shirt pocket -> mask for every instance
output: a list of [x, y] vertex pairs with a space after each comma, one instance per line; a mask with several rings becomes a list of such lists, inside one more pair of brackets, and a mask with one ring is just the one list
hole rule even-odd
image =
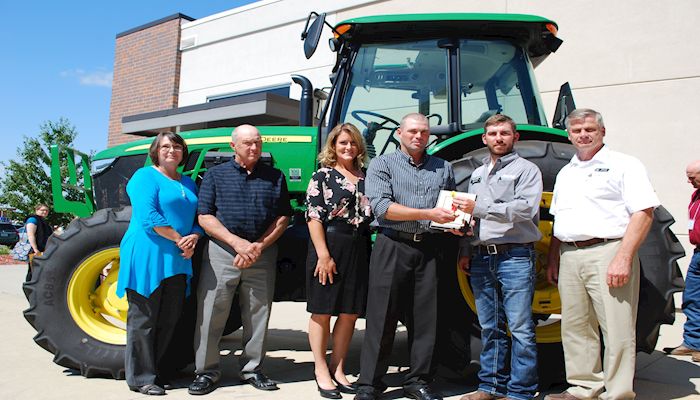
[[492, 189], [493, 198], [494, 202], [500, 203], [503, 202], [509, 202], [513, 200], [514, 196], [515, 178], [510, 176], [499, 176], [498, 178], [494, 177], [494, 181], [489, 185]]
[[273, 209], [275, 202], [275, 191], [273, 185], [263, 185], [255, 189], [255, 199], [254, 201], [258, 206], [268, 210]]
[[615, 176], [610, 172], [596, 172], [591, 173], [587, 180], [588, 189], [586, 193], [587, 197], [596, 200], [614, 200], [620, 198], [621, 192], [619, 188], [622, 187], [616, 183]]

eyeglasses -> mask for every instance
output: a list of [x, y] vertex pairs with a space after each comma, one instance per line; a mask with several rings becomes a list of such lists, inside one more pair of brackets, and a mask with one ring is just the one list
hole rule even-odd
[[168, 152], [171, 150], [175, 152], [183, 152], [183, 147], [181, 146], [162, 145], [159, 150], [161, 151]]

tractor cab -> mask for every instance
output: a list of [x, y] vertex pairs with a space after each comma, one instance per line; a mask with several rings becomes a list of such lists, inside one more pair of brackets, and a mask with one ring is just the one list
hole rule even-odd
[[[341, 122], [352, 122], [362, 130], [368, 145], [370, 156], [394, 151], [399, 145], [393, 134], [403, 116], [412, 112], [419, 112], [429, 117], [433, 145], [461, 133], [478, 130], [489, 116], [498, 113], [508, 114], [519, 124], [548, 127], [532, 69], [560, 46], [561, 40], [556, 37], [557, 27], [553, 21], [537, 16], [510, 14], [407, 14], [356, 18], [341, 22], [332, 28], [335, 37], [330, 40], [331, 49], [337, 53], [329, 101], [323, 115], [328, 114], [328, 127]], [[306, 56], [310, 58], [317, 45], [326, 15], [311, 13], [304, 34]]]

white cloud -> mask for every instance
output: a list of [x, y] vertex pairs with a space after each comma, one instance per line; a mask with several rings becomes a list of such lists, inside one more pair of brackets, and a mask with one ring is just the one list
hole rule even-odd
[[73, 70], [62, 71], [59, 76], [66, 78], [73, 78], [77, 79], [80, 85], [89, 86], [112, 87], [113, 72], [103, 71], [87, 71], [83, 69], [71, 69]]

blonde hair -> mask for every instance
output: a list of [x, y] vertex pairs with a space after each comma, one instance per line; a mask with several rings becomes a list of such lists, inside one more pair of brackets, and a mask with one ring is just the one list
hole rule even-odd
[[343, 123], [336, 126], [331, 130], [324, 146], [320, 152], [318, 158], [321, 165], [325, 167], [333, 167], [337, 164], [336, 151], [336, 147], [335, 149], [337, 138], [343, 133], [347, 133], [357, 145], [358, 149], [358, 154], [353, 161], [354, 166], [359, 169], [363, 167], [367, 160], [367, 154], [364, 140], [357, 127], [350, 123]]

